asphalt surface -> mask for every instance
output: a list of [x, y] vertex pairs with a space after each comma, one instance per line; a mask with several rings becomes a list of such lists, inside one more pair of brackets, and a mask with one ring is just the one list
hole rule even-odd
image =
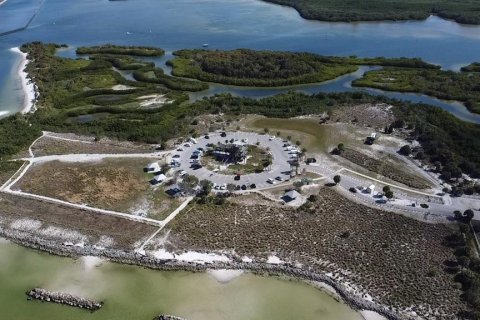
[[[275, 177], [280, 176], [284, 179], [289, 179], [290, 164], [287, 162], [290, 158], [291, 154], [283, 147], [284, 143], [281, 138], [273, 138], [269, 135], [265, 135], [249, 132], [226, 132], [227, 136], [222, 138], [220, 132], [209, 134], [209, 140], [202, 136], [196, 139], [196, 144], [189, 142], [189, 148], [184, 144], [177, 146], [176, 150], [181, 147], [184, 151], [174, 151], [171, 158], [175, 159], [180, 162], [180, 166], [174, 169], [180, 171], [184, 170], [188, 174], [196, 176], [200, 180], [205, 179], [209, 180], [215, 184], [220, 185], [232, 183], [236, 185], [244, 185], [248, 186], [254, 184], [259, 188], [267, 187], [273, 185], [266, 181], [270, 178], [275, 179]], [[247, 144], [254, 145], [259, 141], [259, 147], [266, 149], [268, 146], [269, 152], [272, 156], [272, 164], [268, 170], [261, 173], [256, 173], [241, 175], [240, 180], [234, 180], [234, 175], [228, 175], [208, 170], [205, 166], [198, 169], [193, 169], [190, 157], [192, 156], [193, 152], [199, 148], [207, 149], [207, 144], [220, 142], [224, 143], [226, 139], [230, 140], [231, 138], [240, 140], [247, 139]], [[173, 158], [176, 155], [181, 156], [178, 158]]]

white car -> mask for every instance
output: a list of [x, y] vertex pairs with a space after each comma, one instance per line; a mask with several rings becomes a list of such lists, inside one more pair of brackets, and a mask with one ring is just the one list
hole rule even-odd
[[224, 185], [220, 186], [220, 190], [225, 190], [226, 188], [226, 184], [222, 184]]
[[188, 173], [184, 170], [182, 170], [181, 172], [180, 170], [179, 176], [182, 177], [186, 175]]
[[274, 179], [270, 178], [266, 180], [268, 181], [267, 182], [271, 184], [275, 184], [276, 182]]
[[185, 143], [184, 145], [185, 147], [189, 147], [192, 146], [188, 143]]

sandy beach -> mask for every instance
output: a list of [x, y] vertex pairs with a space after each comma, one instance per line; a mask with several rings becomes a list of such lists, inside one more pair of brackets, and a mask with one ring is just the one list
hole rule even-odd
[[22, 52], [18, 47], [9, 49], [13, 52], [20, 54], [23, 57], [18, 68], [18, 76], [20, 77], [22, 85], [22, 89], [24, 93], [24, 99], [21, 112], [24, 113], [35, 112], [35, 102], [34, 104], [35, 96], [35, 84], [29, 81], [27, 73], [25, 72], [25, 68], [28, 63], [27, 54]]
[[6, 0], [0, 0], [0, 6], [6, 3], [8, 1]]

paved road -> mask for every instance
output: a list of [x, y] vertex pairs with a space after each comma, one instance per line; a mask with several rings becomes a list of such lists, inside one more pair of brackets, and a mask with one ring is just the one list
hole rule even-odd
[[[291, 156], [283, 146], [284, 144], [280, 138], [271, 139], [271, 135], [265, 135], [249, 132], [227, 132], [227, 137], [221, 137], [219, 132], [210, 134], [208, 140], [203, 136], [197, 139], [197, 144], [190, 143], [190, 147], [180, 146], [184, 151], [174, 151], [172, 155], [180, 155], [179, 161], [181, 166], [176, 169], [186, 171], [187, 173], [195, 176], [200, 180], [207, 179], [218, 185], [233, 183], [237, 185], [249, 185], [253, 183], [259, 188], [272, 185], [266, 181], [270, 178], [274, 179], [277, 175], [287, 179], [290, 175], [285, 173], [290, 171], [290, 166], [288, 162]], [[204, 167], [195, 170], [191, 167], [190, 158], [194, 150], [201, 148], [207, 149], [207, 144], [211, 143], [224, 142], [233, 138], [239, 141], [246, 138], [249, 144], [255, 145], [258, 141], [260, 147], [265, 148], [269, 147], [272, 158], [272, 164], [270, 169], [261, 173], [255, 173], [242, 175], [239, 181], [234, 180], [234, 175], [227, 175], [211, 171]]]

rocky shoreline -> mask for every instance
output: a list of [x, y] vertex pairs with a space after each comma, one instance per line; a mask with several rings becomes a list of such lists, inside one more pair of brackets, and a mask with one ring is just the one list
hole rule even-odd
[[273, 264], [249, 262], [218, 262], [206, 264], [199, 264], [174, 260], [161, 260], [153, 257], [142, 255], [136, 252], [112, 249], [105, 249], [101, 250], [92, 246], [86, 245], [84, 247], [70, 246], [65, 246], [57, 242], [39, 238], [28, 233], [14, 230], [6, 229], [0, 227], [0, 236], [22, 246], [43, 251], [55, 255], [66, 257], [95, 256], [107, 259], [113, 262], [138, 266], [165, 271], [176, 271], [203, 272], [209, 269], [232, 269], [248, 271], [254, 274], [285, 277], [297, 279], [305, 281], [323, 283], [333, 288], [336, 292], [344, 301], [347, 305], [356, 310], [368, 310], [373, 311], [385, 317], [390, 320], [413, 320], [414, 318], [407, 315], [401, 315], [386, 307], [364, 299], [348, 291], [346, 287], [336, 282], [331, 278], [326, 275], [316, 273], [309, 269], [301, 269], [289, 264]]
[[98, 302], [93, 300], [75, 296], [67, 293], [49, 291], [41, 288], [35, 288], [25, 293], [31, 299], [35, 299], [44, 302], [51, 302], [70, 306], [88, 310], [92, 312], [98, 310], [103, 306], [103, 302]]
[[179, 317], [171, 315], [159, 315], [152, 319], [155, 320], [186, 320], [186, 319]]

